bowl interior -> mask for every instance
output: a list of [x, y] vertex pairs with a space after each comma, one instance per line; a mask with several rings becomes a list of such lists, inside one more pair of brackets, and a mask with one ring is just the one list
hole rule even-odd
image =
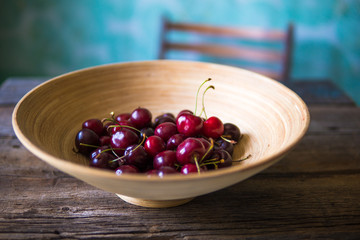
[[[146, 107], [153, 113], [153, 117], [161, 113], [170, 112], [176, 114], [181, 110], [186, 109], [195, 110], [195, 98], [198, 87], [205, 79], [212, 78], [211, 84], [215, 86], [215, 90], [209, 90], [205, 97], [205, 104], [207, 116], [218, 116], [224, 122], [230, 122], [235, 124], [241, 129], [243, 137], [240, 143], [236, 145], [233, 158], [238, 159], [251, 154], [251, 158], [223, 171], [223, 175], [236, 171], [244, 171], [250, 167], [268, 163], [277, 159], [293, 147], [306, 132], [309, 122], [309, 115], [305, 104], [296, 94], [279, 83], [257, 74], [237, 68], [213, 64], [164, 60], [160, 61], [136, 62], [107, 65], [85, 69], [60, 76], [41, 85], [26, 95], [19, 103], [15, 109], [13, 119], [15, 131], [22, 143], [46, 162], [49, 155], [55, 158], [48, 162], [60, 168], [67, 161], [83, 167], [84, 171], [89, 171], [87, 160], [82, 156], [73, 152], [74, 138], [83, 121], [90, 118], [101, 118], [108, 117], [110, 113], [130, 112], [137, 107]], [[114, 174], [100, 169], [108, 178]], [[219, 174], [210, 172], [204, 175]], [[68, 169], [61, 169], [71, 174]], [[200, 110], [201, 97], [199, 102]]]

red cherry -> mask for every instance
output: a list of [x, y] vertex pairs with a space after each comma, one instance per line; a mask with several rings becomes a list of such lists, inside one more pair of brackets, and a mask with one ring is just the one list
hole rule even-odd
[[111, 143], [110, 141], [111, 146], [117, 154], [122, 155], [127, 147], [131, 145], [136, 144], [139, 142], [139, 138], [137, 134], [133, 132], [133, 131], [126, 128], [122, 128], [122, 129], [113, 134], [111, 138]]
[[145, 127], [149, 127], [151, 124], [152, 119], [152, 115], [150, 111], [148, 109], [138, 107], [140, 108], [135, 109], [131, 114], [130, 121], [134, 124], [137, 129], [141, 129]]
[[197, 173], [198, 171], [196, 165], [191, 163], [189, 163], [185, 164], [183, 167], [182, 165], [181, 172], [182, 174], [186, 175], [190, 173]]
[[131, 114], [129, 113], [122, 113], [118, 115], [115, 117], [115, 118], [116, 121], [121, 122], [119, 121], [129, 120], [131, 116]]
[[148, 137], [144, 144], [144, 147], [146, 151], [149, 155], [153, 157], [166, 149], [166, 146], [165, 142], [158, 136], [154, 135], [149, 137]]
[[155, 169], [159, 169], [162, 167], [166, 166], [170, 167], [175, 168], [176, 158], [176, 152], [171, 150], [166, 150], [159, 153], [154, 157], [153, 162], [153, 168]]
[[139, 171], [137, 167], [132, 165], [122, 165], [118, 167], [115, 171], [116, 175], [121, 175], [125, 173], [139, 173]]
[[138, 169], [143, 170], [147, 167], [148, 163], [151, 159], [148, 154], [145, 150], [143, 146], [139, 146], [135, 144], [127, 147], [124, 154], [125, 164], [132, 165], [136, 166]]
[[93, 167], [107, 169], [115, 169], [118, 165], [118, 163], [117, 162], [113, 162], [111, 161], [115, 159], [115, 156], [107, 152], [102, 152], [90, 159], [90, 163], [89, 165]]
[[215, 139], [219, 138], [223, 133], [224, 131], [224, 126], [222, 122], [219, 118], [212, 116], [205, 121], [203, 125], [203, 134], [207, 137]]
[[166, 149], [169, 150], [176, 150], [176, 149], [180, 143], [181, 143], [186, 139], [185, 135], [181, 134], [176, 134], [172, 136], [168, 139], [166, 146]]
[[185, 109], [185, 110], [180, 111], [177, 116], [176, 119], [176, 123], [178, 119], [181, 115], [186, 114], [192, 114], [193, 116], [193, 112], [189, 110]]
[[183, 113], [185, 114], [180, 115], [177, 120], [177, 128], [178, 132], [183, 134], [188, 137], [193, 137], [198, 135], [201, 133], [203, 125], [203, 119], [199, 117], [188, 113]]
[[166, 142], [167, 142], [170, 137], [178, 133], [177, 131], [177, 127], [174, 123], [170, 122], [165, 122], [160, 124], [155, 128], [154, 133], [155, 135], [161, 137], [165, 143]]
[[191, 137], [186, 139], [177, 147], [176, 154], [177, 161], [182, 165], [189, 163], [195, 163], [195, 161], [201, 162], [200, 161], [201, 159], [205, 153], [205, 148], [203, 144], [197, 138], [193, 138]]
[[103, 123], [98, 119], [88, 119], [87, 121], [83, 122], [82, 127], [82, 128], [86, 128], [91, 130], [95, 132], [98, 136], [101, 136], [103, 133]]
[[146, 174], [149, 178], [150, 177], [156, 176], [161, 178], [165, 176], [164, 175], [174, 174], [178, 174], [178, 173], [175, 168], [170, 167], [166, 166], [165, 166], [158, 169], [153, 169], [146, 172]]

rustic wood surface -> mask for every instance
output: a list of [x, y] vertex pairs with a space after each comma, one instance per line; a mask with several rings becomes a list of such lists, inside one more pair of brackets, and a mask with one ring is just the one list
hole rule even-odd
[[[281, 161], [264, 171], [242, 182], [225, 189], [199, 197], [184, 205], [166, 209], [150, 209], [136, 206], [126, 203], [113, 194], [99, 190], [53, 168], [35, 157], [23, 147], [14, 135], [11, 125], [11, 115], [15, 102], [8, 101], [0, 104], [0, 239], [232, 239], [360, 239], [360, 108], [355, 107], [352, 101], [345, 101], [344, 94], [332, 100], [321, 101], [321, 97], [304, 99], [308, 103], [312, 119], [309, 131], [299, 145]], [[19, 99], [30, 82], [25, 86], [13, 84], [11, 97]], [[3, 87], [0, 92], [0, 96], [4, 96]]]

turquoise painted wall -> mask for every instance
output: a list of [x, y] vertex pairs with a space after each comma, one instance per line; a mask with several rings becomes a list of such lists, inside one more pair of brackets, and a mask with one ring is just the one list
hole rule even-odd
[[158, 50], [160, 15], [165, 14], [176, 20], [222, 25], [284, 28], [288, 20], [296, 24], [294, 60], [292, 76], [296, 78], [330, 78], [360, 104], [360, 0], [251, 0], [101, 0], [0, 0], [0, 81], [10, 76], [56, 75], [85, 67], [115, 62], [156, 59]]

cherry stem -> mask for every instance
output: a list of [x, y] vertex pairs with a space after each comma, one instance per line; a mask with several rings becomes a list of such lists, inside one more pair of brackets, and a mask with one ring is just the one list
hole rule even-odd
[[226, 161], [224, 159], [216, 160], [215, 162], [215, 158], [213, 161], [205, 162], [201, 164], [200, 165], [200, 166], [211, 165], [211, 164], [215, 165], [220, 163], [224, 163]]
[[118, 160], [123, 161], [123, 157], [124, 158], [130, 154], [132, 152], [138, 149], [144, 142], [146, 138], [146, 135], [143, 135], [142, 141], [131, 151], [128, 153], [120, 157], [116, 155], [117, 157], [116, 159], [109, 161], [111, 162], [120, 161]]
[[111, 150], [114, 155], [118, 158], [119, 158], [119, 157], [115, 151], [114, 152], [114, 148], [111, 147]]
[[195, 108], [194, 114], [195, 116], [197, 111], [197, 107], [198, 103], [197, 105], [198, 98], [198, 95], [201, 88], [205, 83], [211, 80], [211, 78], [209, 78], [203, 82], [199, 87], [197, 91], [196, 97]]
[[131, 129], [136, 131], [140, 133], [141, 133], [141, 131], [133, 127], [125, 125], [116, 124], [114, 125], [107, 126], [109, 127], [106, 129], [117, 127], [122, 127]]
[[179, 170], [181, 167], [181, 165], [176, 163], [175, 164], [176, 170]]
[[216, 90], [214, 89], [216, 88], [212, 85], [211, 85], [207, 87], [203, 94], [202, 99], [202, 110], [199, 116], [203, 115], [201, 114], [204, 113], [205, 117], [205, 119], [207, 119], [207, 115], [206, 114], [204, 101], [205, 93], [210, 89]]
[[233, 160], [233, 162], [239, 162], [249, 159], [251, 156], [251, 154], [250, 154], [244, 158], [236, 160]]
[[125, 125], [121, 125], [120, 122], [117, 121], [114, 117], [114, 112], [112, 112], [110, 113], [111, 117], [112, 118], [106, 118], [102, 119], [102, 122], [109, 121], [115, 123], [115, 125], [112, 125], [108, 126], [107, 130], [108, 129], [112, 127], [123, 127], [131, 129], [136, 131], [140, 133], [141, 133], [141, 131], [133, 127]]
[[213, 149], [214, 145], [214, 141], [211, 137], [210, 140], [210, 142], [211, 144], [209, 148], [203, 156], [200, 161], [200, 164], [202, 162], [209, 152]]
[[110, 121], [116, 123], [118, 123], [115, 118], [114, 116], [115, 116], [114, 112], [110, 112], [110, 118], [104, 118], [101, 120], [104, 124], [105, 121]]
[[238, 143], [234, 140], [228, 139], [224, 136], [228, 136], [227, 135], [223, 135], [221, 136], [220, 137], [220, 138], [227, 142], [232, 143], [230, 144], [235, 144]]
[[[98, 154], [96, 156], [97, 159], [101, 154], [102, 153], [109, 151], [110, 151], [114, 150], [112, 148], [108, 148], [103, 150]], [[123, 150], [124, 149], [118, 148], [115, 149]]]
[[92, 145], [83, 143], [81, 143], [78, 145], [89, 147], [95, 148], [99, 148], [99, 146]]
[[200, 174], [200, 167], [198, 162], [197, 157], [194, 158], [195, 166], [196, 164], [198, 174]]

